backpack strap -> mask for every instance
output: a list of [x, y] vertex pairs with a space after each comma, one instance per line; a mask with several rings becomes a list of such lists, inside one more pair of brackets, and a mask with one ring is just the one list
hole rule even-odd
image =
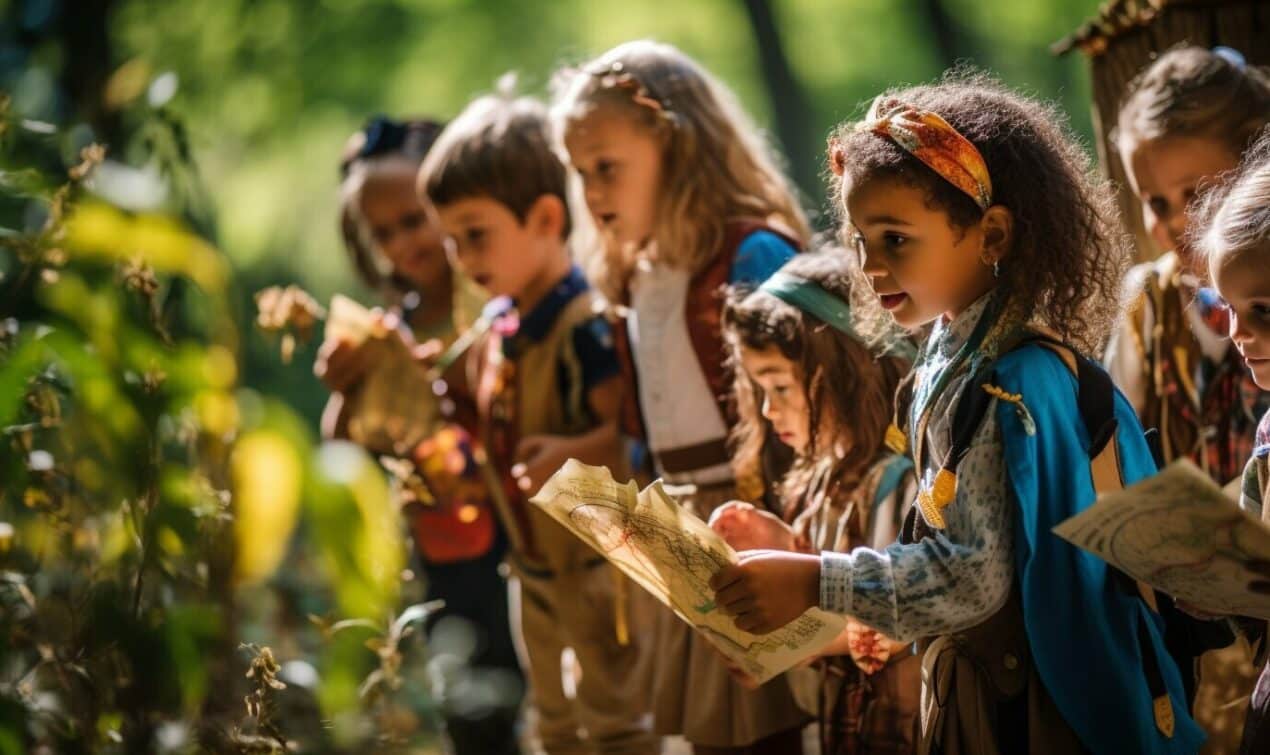
[[[1091, 476], [1096, 495], [1124, 489], [1117, 437], [1119, 428], [1115, 413], [1115, 388], [1108, 374], [1067, 344], [1045, 333], [1033, 332], [1014, 345], [1011, 351], [1034, 343], [1056, 354], [1077, 380], [1077, 408], [1090, 439], [1089, 451]], [[994, 398], [1010, 399], [1001, 395], [1000, 389], [992, 390], [995, 363], [989, 363], [975, 373], [962, 390], [953, 419], [951, 447], [939, 474], [955, 474], [956, 466], [965, 455]], [[1158, 658], [1149, 650], [1151, 638], [1144, 619], [1138, 627], [1138, 639], [1141, 646], [1144, 677], [1154, 702], [1155, 723], [1161, 732], [1170, 738], [1174, 730], [1174, 715]], [[1113, 580], [1124, 591], [1141, 599], [1152, 613], [1159, 614], [1159, 607], [1154, 589], [1108, 565]]]

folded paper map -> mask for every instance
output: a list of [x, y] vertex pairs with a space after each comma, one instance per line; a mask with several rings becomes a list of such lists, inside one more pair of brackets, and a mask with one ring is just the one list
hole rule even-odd
[[381, 319], [356, 301], [337, 294], [331, 301], [325, 327], [325, 337], [329, 340], [339, 340], [370, 351], [376, 367], [367, 373], [365, 380], [345, 396], [348, 435], [351, 440], [376, 453], [405, 457], [417, 444], [434, 431], [439, 420], [439, 407], [428, 379], [414, 360], [403, 340], [384, 327]]
[[1172, 463], [1156, 475], [1123, 490], [1103, 495], [1092, 507], [1052, 529], [1055, 534], [1109, 562], [1131, 576], [1200, 609], [1215, 614], [1270, 618], [1270, 596], [1253, 593], [1247, 587], [1257, 577], [1244, 566], [1251, 560], [1270, 560], [1270, 530], [1242, 509], [1188, 459]]
[[634, 482], [617, 484], [606, 467], [592, 467], [570, 459], [543, 487], [532, 500], [701, 633], [717, 650], [761, 684], [816, 653], [845, 629], [845, 618], [812, 608], [786, 626], [767, 635], [751, 634], [735, 628], [732, 618], [715, 605], [709, 581], [720, 568], [737, 560], [736, 552], [696, 516], [679, 506], [663, 489], [659, 480], [640, 492]]

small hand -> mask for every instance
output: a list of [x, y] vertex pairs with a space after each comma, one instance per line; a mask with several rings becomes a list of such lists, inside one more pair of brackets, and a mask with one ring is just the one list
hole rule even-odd
[[410, 354], [412, 358], [426, 368], [443, 349], [440, 341], [433, 340], [419, 345], [396, 313], [374, 309], [372, 315], [369, 337], [359, 343], [354, 343], [341, 338], [327, 339], [320, 345], [314, 365], [314, 373], [332, 392], [345, 393], [355, 388], [383, 356], [383, 349], [398, 345]]
[[314, 373], [328, 389], [335, 393], [346, 393], [362, 381], [374, 362], [373, 354], [366, 343], [356, 345], [340, 339], [325, 340], [319, 348], [314, 365]]
[[862, 623], [853, 619], [848, 621], [846, 630], [850, 657], [857, 666], [867, 675], [871, 675], [885, 666], [892, 653], [892, 641], [881, 633]]
[[763, 549], [786, 550], [796, 550], [794, 533], [787, 524], [774, 515], [747, 502], [731, 501], [715, 509], [709, 520], [709, 526], [717, 533], [734, 549], [739, 551]]
[[515, 463], [511, 469], [511, 473], [519, 488], [528, 495], [534, 495], [542, 486], [570, 457], [569, 439], [551, 435], [533, 435], [521, 439], [515, 451]]
[[820, 560], [818, 556], [771, 550], [742, 551], [739, 561], [720, 570], [711, 580], [711, 588], [716, 591], [715, 602], [733, 617], [737, 628], [751, 633], [765, 634], [784, 626], [818, 603], [819, 597]]

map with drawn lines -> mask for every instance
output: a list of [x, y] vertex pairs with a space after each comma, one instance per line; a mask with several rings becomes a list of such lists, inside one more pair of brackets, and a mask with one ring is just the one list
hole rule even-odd
[[1136, 579], [1213, 614], [1270, 618], [1270, 596], [1250, 592], [1248, 583], [1257, 576], [1244, 567], [1251, 560], [1270, 560], [1270, 529], [1238, 507], [1210, 478], [1187, 459], [1170, 464], [1160, 473], [1123, 490], [1101, 496], [1094, 506], [1054, 527], [1055, 534], [1109, 562]]
[[841, 632], [846, 618], [811, 608], [792, 623], [768, 635], [754, 635], [735, 628], [731, 617], [715, 606], [709, 580], [720, 568], [736, 560], [736, 553], [701, 520], [678, 505], [657, 482], [640, 492], [634, 482], [618, 484], [606, 468], [589, 466], [570, 459], [531, 500], [600, 553], [707, 638], [723, 654], [761, 684], [816, 653]]

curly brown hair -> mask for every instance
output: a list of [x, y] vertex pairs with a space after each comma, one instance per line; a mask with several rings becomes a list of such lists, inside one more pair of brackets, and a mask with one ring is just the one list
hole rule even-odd
[[[1119, 310], [1121, 279], [1130, 259], [1128, 239], [1120, 225], [1112, 190], [1070, 131], [1066, 118], [1055, 106], [1015, 93], [990, 75], [960, 67], [933, 83], [890, 90], [881, 95], [940, 115], [980, 151], [992, 180], [994, 203], [1009, 209], [1015, 222], [1010, 251], [1001, 262], [998, 287], [1009, 295], [1007, 306], [1023, 311], [1086, 354], [1100, 353]], [[875, 179], [898, 180], [925, 192], [930, 207], [945, 211], [954, 227], [967, 228], [981, 218], [982, 212], [975, 201], [889, 139], [848, 122], [841, 125], [830, 139], [831, 192], [846, 224], [844, 185], [858, 186]]]
[[[780, 485], [780, 498], [788, 505], [803, 498], [819, 465], [829, 458], [833, 468], [830, 477], [837, 485], [853, 486], [882, 451], [897, 386], [909, 369], [909, 361], [901, 355], [912, 347], [905, 334], [881, 308], [867, 281], [843, 250], [825, 250], [794, 256], [780, 271], [811, 281], [850, 305], [855, 338], [826, 324], [820, 319], [768, 293], [735, 287], [730, 290], [723, 317], [723, 329], [734, 373], [733, 394], [739, 419], [732, 433], [733, 467], [739, 481], [760, 478], [763, 472], [763, 449], [768, 437], [766, 420], [761, 416], [762, 388], [740, 368], [740, 348], [763, 350], [773, 346], [795, 365], [810, 409], [808, 446], [798, 457]], [[846, 449], [841, 458], [835, 458], [835, 448]], [[832, 430], [828, 438], [821, 433], [827, 428]]]

